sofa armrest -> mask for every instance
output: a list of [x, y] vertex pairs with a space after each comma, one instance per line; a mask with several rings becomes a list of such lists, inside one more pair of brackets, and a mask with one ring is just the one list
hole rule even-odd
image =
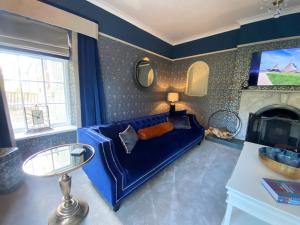
[[123, 173], [123, 169], [119, 168], [114, 160], [115, 158], [113, 152], [114, 147], [111, 139], [108, 138], [90, 128], [79, 128], [77, 131], [78, 142], [90, 145], [95, 148], [95, 155], [93, 159], [87, 164], [83, 168], [83, 169], [96, 188], [106, 199], [114, 208], [117, 203], [121, 193], [122, 183], [124, 175]]
[[191, 126], [197, 127], [198, 128], [202, 130], [203, 130], [204, 133], [204, 127], [201, 125], [199, 123], [195, 115], [193, 114], [187, 114], [190, 120]]

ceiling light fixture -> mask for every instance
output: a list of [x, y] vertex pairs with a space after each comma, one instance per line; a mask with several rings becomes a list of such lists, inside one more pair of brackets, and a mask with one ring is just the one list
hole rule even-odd
[[[271, 0], [273, 1], [267, 0], [263, 0], [263, 4], [266, 4], [266, 6], [268, 9], [268, 13], [272, 13], [273, 18], [279, 18], [281, 15], [281, 13], [284, 5], [285, 8], [287, 5], [287, 1], [289, 0]], [[262, 6], [261, 9], [264, 9], [264, 6]], [[268, 5], [271, 3], [271, 6]]]
[[281, 14], [282, 7], [281, 6], [284, 1], [285, 0], [276, 0], [272, 2], [273, 6], [274, 9], [275, 7], [275, 11], [273, 15], [273, 18], [279, 18]]

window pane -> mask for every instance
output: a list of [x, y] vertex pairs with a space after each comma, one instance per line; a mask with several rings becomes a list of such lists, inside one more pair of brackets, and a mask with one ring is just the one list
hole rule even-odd
[[59, 61], [45, 60], [44, 61], [45, 79], [45, 81], [52, 82], [64, 82], [64, 70], [63, 63]]
[[42, 67], [42, 63], [41, 59], [25, 56], [20, 56], [19, 60], [20, 64], [21, 79], [24, 80], [30, 80], [39, 81], [43, 81]]
[[45, 86], [46, 86], [47, 102], [50, 103], [64, 103], [65, 101], [65, 97], [64, 84], [56, 83], [46, 83]]
[[19, 79], [18, 64], [18, 56], [16, 55], [4, 53], [0, 53], [0, 66], [2, 69], [4, 79], [15, 79], [15, 80]]
[[19, 81], [15, 80], [5, 80], [4, 85], [5, 83], [5, 89], [6, 93], [7, 101], [9, 105], [22, 104], [21, 94], [21, 90]]
[[42, 56], [23, 55], [22, 53], [10, 52], [4, 52], [4, 51], [0, 53], [0, 66], [3, 72], [6, 95], [7, 97], [12, 124], [15, 132], [23, 132], [26, 128], [26, 124], [24, 111], [24, 107], [30, 107], [36, 105], [40, 105], [44, 108], [48, 103], [50, 123], [56, 126], [68, 124], [67, 106], [65, 101], [68, 101], [65, 91], [68, 91], [65, 82], [66, 73], [65, 66], [66, 60], [46, 58]]
[[30, 105], [41, 104], [45, 104], [44, 87], [43, 83], [41, 82], [22, 81], [22, 88], [23, 92], [24, 104]]
[[23, 107], [21, 106], [9, 106], [9, 110], [12, 124], [14, 130], [19, 129], [25, 129], [26, 125], [24, 119], [24, 114]]
[[51, 124], [64, 123], [68, 122], [67, 121], [66, 112], [66, 106], [63, 104], [50, 104], [48, 105], [49, 109], [50, 119]]

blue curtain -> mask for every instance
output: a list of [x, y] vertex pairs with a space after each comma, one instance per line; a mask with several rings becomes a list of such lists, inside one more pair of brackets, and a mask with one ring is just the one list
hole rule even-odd
[[16, 145], [10, 119], [9, 113], [7, 105], [5, 92], [4, 87], [4, 83], [1, 68], [0, 69], [0, 148], [11, 147], [17, 146]]
[[78, 58], [79, 76], [80, 88], [81, 110], [81, 114], [82, 126], [89, 126], [103, 123], [105, 121], [104, 96], [102, 77], [101, 74], [97, 40], [82, 34], [78, 34]]

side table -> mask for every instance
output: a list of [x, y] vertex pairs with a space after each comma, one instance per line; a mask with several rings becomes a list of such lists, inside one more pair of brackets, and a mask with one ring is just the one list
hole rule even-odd
[[94, 148], [88, 145], [80, 144], [66, 144], [68, 145], [63, 145], [44, 150], [31, 156], [23, 163], [23, 171], [30, 175], [43, 177], [60, 176], [59, 183], [61, 191], [63, 195], [63, 200], [56, 210], [48, 217], [48, 225], [79, 225], [87, 214], [89, 208], [86, 202], [77, 200], [71, 196], [70, 192], [71, 190], [71, 177], [67, 174], [81, 167], [92, 159], [95, 153]]

